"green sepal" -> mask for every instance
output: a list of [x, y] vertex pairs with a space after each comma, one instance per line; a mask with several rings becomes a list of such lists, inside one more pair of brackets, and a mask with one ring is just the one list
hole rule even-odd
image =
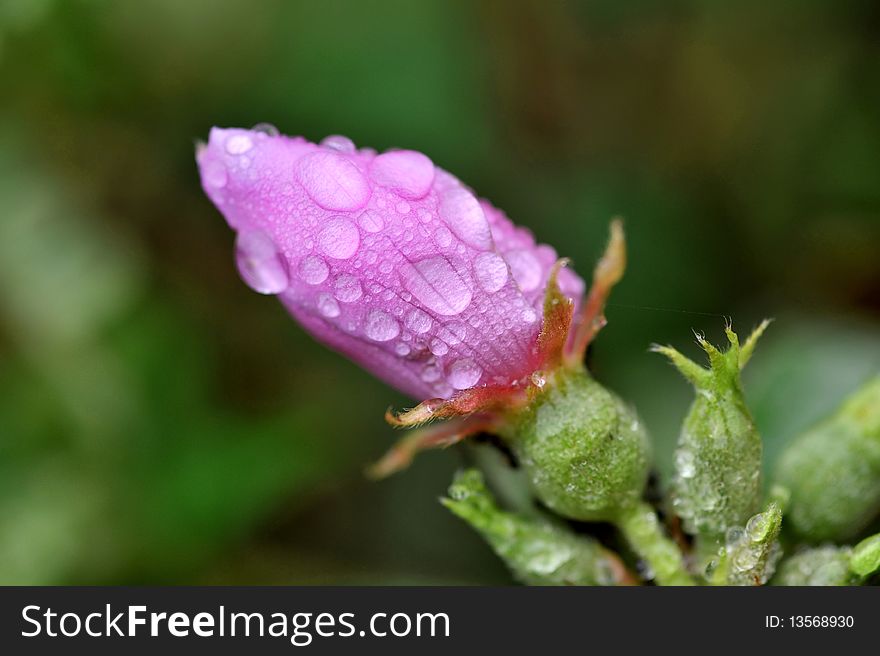
[[845, 401], [834, 414], [791, 442], [780, 457], [776, 471], [776, 481], [791, 492], [790, 505], [786, 512], [786, 526], [796, 537], [813, 543], [826, 541], [843, 542], [858, 536], [880, 512], [880, 375], [864, 385]]
[[758, 510], [761, 497], [760, 476], [763, 444], [744, 399], [739, 373], [750, 359], [758, 340], [770, 322], [764, 320], [741, 346], [738, 337], [729, 325], [724, 328], [730, 345], [723, 353], [699, 334], [696, 339], [709, 358], [709, 368], [702, 367], [669, 346], [655, 346], [651, 349], [666, 356], [696, 389], [696, 397], [683, 423], [675, 456], [675, 474], [672, 487], [673, 509], [682, 519], [685, 531], [698, 537], [698, 551], [705, 556], [715, 553], [729, 529], [743, 525]]
[[468, 469], [457, 474], [449, 490], [449, 497], [441, 499], [442, 504], [477, 530], [509, 568], [517, 580], [528, 585], [616, 585], [633, 582], [618, 558], [592, 538], [576, 535], [564, 527], [539, 518], [527, 517], [500, 509], [485, 485], [482, 474], [477, 469]]
[[867, 578], [880, 571], [880, 534], [876, 534], [863, 540], [853, 548], [850, 558], [850, 569], [854, 574], [863, 579]]

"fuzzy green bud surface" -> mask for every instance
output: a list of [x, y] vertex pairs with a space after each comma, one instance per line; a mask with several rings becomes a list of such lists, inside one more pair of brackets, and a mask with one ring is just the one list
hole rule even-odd
[[750, 357], [756, 343], [766, 326], [765, 321], [741, 347], [737, 336], [728, 326], [725, 330], [731, 347], [723, 353], [698, 335], [698, 342], [708, 355], [711, 368], [705, 369], [670, 347], [657, 346], [652, 349], [667, 356], [676, 367], [694, 386], [696, 395], [682, 426], [675, 456], [675, 474], [672, 493], [674, 510], [682, 518], [685, 531], [698, 537], [705, 552], [712, 552], [723, 543], [726, 532], [731, 528], [740, 527], [757, 511], [761, 496], [761, 480], [762, 442], [746, 403], [740, 379], [740, 371]]
[[639, 501], [647, 479], [650, 461], [650, 447], [646, 431], [634, 411], [624, 401], [601, 385], [582, 368], [571, 370], [558, 369], [552, 382], [515, 418], [509, 440], [521, 465], [527, 473], [536, 495], [547, 507], [568, 518], [587, 521], [610, 520], [622, 509], [631, 507]]
[[850, 557], [851, 549], [847, 547], [841, 548], [828, 545], [820, 547], [807, 549], [787, 559], [781, 564], [777, 573], [772, 581], [773, 585], [790, 586], [844, 586], [853, 584], [855, 580], [850, 569]]
[[842, 541], [857, 536], [880, 512], [880, 375], [871, 380], [843, 403], [836, 413], [793, 441], [782, 454], [776, 471], [777, 481], [790, 490], [791, 498], [786, 519], [787, 525], [798, 537], [814, 542], [827, 540]]

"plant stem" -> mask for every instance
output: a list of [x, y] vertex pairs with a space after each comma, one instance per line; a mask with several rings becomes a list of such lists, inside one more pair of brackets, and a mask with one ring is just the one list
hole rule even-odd
[[639, 557], [643, 559], [653, 572], [653, 577], [660, 585], [679, 586], [695, 585], [694, 581], [686, 569], [681, 552], [672, 540], [665, 535], [654, 510], [646, 503], [640, 502], [619, 512], [614, 522]]

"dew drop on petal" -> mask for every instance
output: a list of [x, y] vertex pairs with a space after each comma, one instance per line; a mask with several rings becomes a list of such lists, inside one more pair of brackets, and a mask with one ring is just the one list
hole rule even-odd
[[219, 188], [224, 187], [227, 183], [227, 173], [225, 165], [221, 162], [216, 160], [211, 160], [205, 164], [203, 168], [205, 183], [212, 187]]
[[456, 345], [466, 340], [467, 335], [467, 329], [466, 325], [460, 322], [454, 321], [444, 324], [437, 333], [438, 336], [449, 345]]
[[456, 389], [461, 390], [468, 389], [474, 386], [480, 379], [483, 373], [481, 368], [470, 359], [461, 359], [456, 361], [450, 366], [447, 378], [449, 384]]
[[395, 352], [400, 356], [405, 356], [409, 354], [411, 350], [409, 346], [406, 343], [400, 342], [395, 345]]
[[474, 268], [475, 276], [481, 287], [488, 293], [493, 293], [502, 288], [507, 280], [508, 274], [508, 268], [506, 263], [502, 257], [496, 253], [490, 252], [486, 252], [477, 256], [474, 263]]
[[479, 249], [486, 250], [492, 248], [492, 239], [489, 224], [477, 199], [466, 189], [462, 187], [452, 187], [441, 194], [439, 210], [441, 218], [458, 237], [467, 244]]
[[418, 199], [424, 197], [428, 192], [433, 182], [435, 173], [433, 164], [430, 159], [421, 153], [406, 150], [388, 152], [377, 156], [371, 163], [369, 169], [370, 175], [376, 183], [389, 188], [402, 197], [409, 199]]
[[317, 285], [325, 281], [329, 273], [329, 267], [320, 256], [310, 255], [303, 258], [300, 262], [298, 268], [299, 277], [308, 284], [313, 285]]
[[522, 318], [525, 323], [529, 324], [534, 323], [537, 319], [537, 314], [534, 309], [529, 307], [523, 310], [522, 314]]
[[467, 308], [472, 299], [471, 281], [458, 272], [447, 257], [436, 256], [413, 263], [406, 262], [400, 269], [404, 287], [410, 292], [428, 309], [438, 314], [450, 316], [459, 314]]
[[225, 142], [225, 148], [226, 152], [232, 155], [240, 155], [250, 150], [253, 145], [252, 139], [247, 134], [236, 134], [227, 138]]
[[237, 267], [242, 278], [246, 284], [254, 290], [262, 294], [277, 294], [286, 290], [289, 284], [289, 278], [286, 260], [278, 251], [274, 243], [268, 235], [261, 231], [248, 231], [239, 233], [236, 238], [235, 249]]
[[330, 294], [322, 293], [317, 298], [317, 306], [320, 313], [327, 318], [334, 318], [339, 316], [340, 312], [340, 308], [336, 300]]
[[358, 223], [366, 232], [373, 233], [381, 231], [384, 226], [384, 221], [380, 214], [371, 210], [368, 210], [358, 217]]
[[425, 382], [432, 383], [437, 381], [442, 377], [442, 372], [439, 366], [434, 363], [428, 363], [421, 372], [421, 379]]
[[365, 332], [368, 338], [374, 341], [381, 342], [388, 341], [397, 337], [400, 332], [400, 327], [397, 321], [389, 314], [381, 310], [373, 309], [367, 314], [364, 325]]
[[341, 274], [336, 279], [334, 285], [334, 294], [337, 299], [342, 302], [349, 303], [356, 301], [364, 294], [360, 282], [356, 277], [346, 274]]
[[429, 346], [432, 353], [436, 356], [442, 356], [446, 354], [449, 350], [448, 346], [442, 339], [434, 338], [431, 342]]
[[522, 249], [507, 252], [504, 256], [511, 270], [513, 276], [522, 291], [527, 292], [535, 290], [541, 284], [542, 274], [542, 269], [540, 264], [535, 256], [530, 251]]
[[348, 259], [356, 253], [360, 242], [360, 234], [354, 223], [345, 217], [333, 217], [326, 222], [320, 232], [317, 239], [322, 252], [335, 259]]
[[422, 334], [426, 332], [431, 328], [432, 322], [431, 317], [423, 311], [416, 308], [410, 311], [407, 315], [405, 321], [407, 327], [415, 333]]
[[276, 137], [280, 135], [280, 132], [277, 127], [270, 123], [262, 122], [264, 123], [259, 123], [253, 126], [252, 131], [264, 134], [270, 137]]
[[347, 137], [340, 135], [329, 135], [321, 141], [320, 145], [340, 152], [349, 154], [355, 152], [356, 147], [352, 140]]
[[453, 240], [452, 234], [448, 228], [444, 226], [439, 226], [434, 232], [435, 239], [438, 245], [443, 248], [449, 247]]
[[297, 165], [297, 178], [313, 201], [325, 209], [333, 211], [353, 211], [365, 205], [370, 196], [370, 187], [365, 177], [355, 164], [339, 154], [325, 150], [311, 153], [301, 158]]

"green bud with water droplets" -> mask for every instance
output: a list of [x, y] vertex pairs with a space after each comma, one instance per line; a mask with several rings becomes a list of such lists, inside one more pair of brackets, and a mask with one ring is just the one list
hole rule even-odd
[[532, 585], [617, 585], [631, 582], [625, 568], [617, 557], [590, 537], [576, 535], [564, 527], [538, 517], [526, 517], [500, 509], [487, 488], [480, 472], [474, 468], [458, 473], [449, 490], [449, 497], [441, 500], [444, 505], [478, 531], [521, 583]]
[[829, 541], [845, 541], [859, 535], [880, 512], [880, 375], [868, 382], [845, 401], [834, 414], [794, 440], [781, 455], [776, 472], [776, 480], [790, 491], [790, 503], [786, 515], [786, 527], [799, 538], [812, 542]]
[[708, 355], [710, 366], [707, 370], [669, 346], [653, 346], [652, 350], [666, 355], [672, 363], [696, 388], [696, 397], [683, 423], [675, 456], [675, 474], [672, 489], [673, 509], [681, 517], [685, 531], [698, 537], [698, 547], [705, 554], [713, 553], [722, 544], [728, 529], [743, 526], [750, 516], [757, 511], [761, 496], [760, 476], [762, 455], [762, 442], [746, 404], [740, 378], [740, 372], [752, 355], [756, 342], [770, 322], [764, 321], [741, 346], [729, 324], [725, 329], [730, 346], [724, 353], [698, 335], [697, 342]]
[[559, 369], [554, 372], [552, 383], [513, 419], [508, 441], [529, 478], [536, 495], [550, 509], [568, 518], [587, 521], [612, 520], [623, 509], [633, 507], [640, 499], [649, 474], [650, 448], [647, 434], [635, 411], [617, 396], [598, 383], [583, 367], [572, 369]]
[[719, 551], [717, 558], [711, 563], [707, 573], [707, 580], [714, 585], [747, 586], [764, 585], [774, 573], [777, 561], [782, 554], [778, 539], [782, 521], [782, 511], [777, 503], [771, 502], [766, 509], [750, 518], [744, 528], [732, 528], [727, 530], [726, 543]]
[[826, 545], [819, 547], [805, 549], [786, 559], [780, 565], [776, 575], [772, 580], [772, 585], [791, 586], [844, 586], [854, 584], [856, 580], [850, 569], [851, 548]]

